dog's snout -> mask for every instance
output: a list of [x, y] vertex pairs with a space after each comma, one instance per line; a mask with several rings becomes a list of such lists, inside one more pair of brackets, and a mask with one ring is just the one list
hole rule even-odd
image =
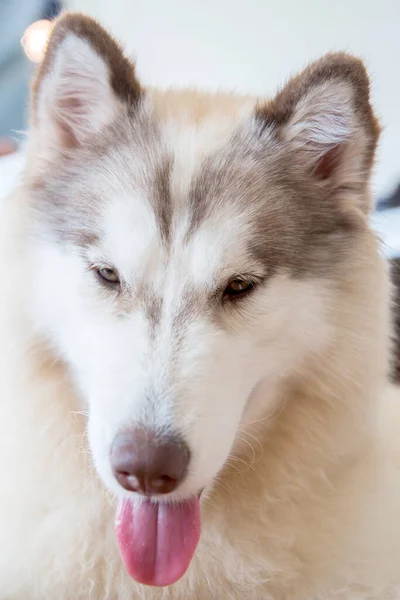
[[190, 456], [188, 447], [179, 437], [165, 436], [160, 436], [142, 427], [138, 427], [118, 433], [111, 447], [111, 465], [115, 477], [121, 486], [127, 490], [147, 495], [166, 494], [174, 490], [183, 479], [186, 473]]

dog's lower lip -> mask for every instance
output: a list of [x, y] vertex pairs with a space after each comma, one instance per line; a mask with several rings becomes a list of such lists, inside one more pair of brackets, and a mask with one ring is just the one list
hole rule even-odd
[[[149, 495], [151, 496], [143, 496], [142, 499], [147, 499], [154, 502], [160, 501], [160, 496], [153, 496]], [[197, 496], [200, 501], [201, 496], [203, 493], [205, 488], [203, 487], [197, 492]], [[138, 494], [132, 494], [128, 496], [131, 500], [131, 501], [138, 497]], [[168, 502], [167, 498], [166, 499]]]

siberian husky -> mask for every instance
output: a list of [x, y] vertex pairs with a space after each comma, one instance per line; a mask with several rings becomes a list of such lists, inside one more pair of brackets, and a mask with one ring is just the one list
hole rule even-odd
[[1, 263], [0, 448], [0, 600], [364, 600], [400, 598], [400, 392], [389, 383], [392, 335], [388, 267], [367, 221], [372, 205], [368, 184], [380, 129], [370, 106], [368, 77], [361, 61], [346, 54], [328, 54], [289, 81], [272, 100], [184, 91], [144, 90], [118, 44], [94, 20], [70, 13], [57, 20], [32, 89], [28, 160], [20, 187], [2, 204], [0, 224]]

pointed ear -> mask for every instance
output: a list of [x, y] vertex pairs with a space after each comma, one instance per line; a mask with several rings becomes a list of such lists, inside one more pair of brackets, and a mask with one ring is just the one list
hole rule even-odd
[[288, 153], [293, 164], [303, 172], [332, 189], [345, 189], [365, 198], [358, 203], [364, 212], [368, 211], [365, 195], [380, 129], [369, 102], [369, 81], [363, 62], [349, 55], [341, 53], [327, 55], [307, 68], [299, 75], [290, 80], [272, 101], [257, 108], [257, 119], [261, 120], [263, 129], [268, 130], [283, 151]]
[[133, 64], [124, 56], [122, 50], [104, 29], [93, 20], [80, 14], [65, 14], [54, 24], [45, 56], [39, 68], [32, 88], [31, 103], [31, 120], [33, 128], [39, 133], [38, 139], [59, 148], [71, 148], [81, 145], [116, 119], [123, 106], [131, 107], [138, 103], [141, 96], [141, 89], [135, 77]]

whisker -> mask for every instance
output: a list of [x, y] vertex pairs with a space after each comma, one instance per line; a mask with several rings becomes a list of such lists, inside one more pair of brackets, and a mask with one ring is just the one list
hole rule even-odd
[[[255, 463], [261, 461], [264, 455], [264, 448], [263, 446], [256, 436], [247, 431], [240, 429], [239, 428], [239, 432], [250, 437], [251, 438], [255, 441], [260, 449], [260, 455], [258, 459], [255, 459]], [[255, 451], [253, 447], [252, 448], [255, 456]], [[242, 439], [244, 438], [240, 438], [238, 439]]]
[[[249, 440], [246, 440], [246, 439], [239, 436], [238, 435], [238, 439], [246, 443], [251, 448], [252, 454], [252, 458], [251, 462], [249, 466], [253, 466], [255, 459], [256, 454], [254, 448]], [[244, 433], [246, 433], [245, 431]]]
[[257, 424], [262, 422], [270, 418], [273, 413], [272, 412], [266, 416], [254, 421], [246, 423], [245, 423], [241, 426], [245, 427]]

